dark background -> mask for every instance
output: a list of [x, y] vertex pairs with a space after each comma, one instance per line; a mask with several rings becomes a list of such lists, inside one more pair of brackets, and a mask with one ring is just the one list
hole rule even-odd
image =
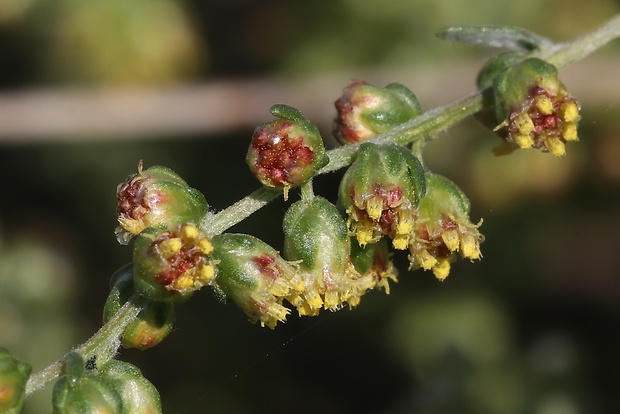
[[[111, 273], [131, 259], [130, 249], [115, 243], [115, 186], [136, 169], [138, 161], [169, 166], [205, 194], [213, 209], [222, 209], [259, 187], [243, 161], [254, 125], [269, 120], [268, 105], [288, 97], [319, 126], [329, 146], [334, 144], [330, 136], [333, 102], [352, 77], [381, 85], [398, 81], [412, 88], [427, 110], [473, 91], [476, 72], [493, 51], [436, 40], [434, 30], [446, 25], [503, 24], [522, 26], [559, 41], [570, 40], [620, 11], [618, 1], [530, 0], [520, 2], [401, 0], [269, 1], [59, 0], [4, 0], [0, 5], [0, 115], [25, 96], [33, 117], [10, 118], [24, 129], [14, 130], [0, 124], [0, 343], [40, 370], [98, 329]], [[408, 272], [405, 254], [394, 256], [401, 274], [389, 297], [378, 291], [367, 294], [357, 308], [303, 319], [294, 314], [274, 331], [248, 323], [240, 309], [219, 302], [206, 290], [178, 308], [174, 332], [160, 345], [148, 351], [122, 350], [119, 358], [135, 363], [160, 391], [165, 413], [443, 413], [538, 414], [618, 413], [620, 293], [620, 129], [619, 46], [617, 42], [561, 73], [583, 107], [579, 143], [569, 145], [564, 160], [529, 150], [498, 158], [491, 151], [500, 141], [472, 120], [461, 123], [427, 147], [425, 163], [461, 186], [473, 202], [472, 220], [484, 219], [483, 261], [455, 263], [449, 279], [440, 284], [430, 272]], [[236, 82], [267, 85], [266, 106], [254, 109], [259, 116], [232, 113], [234, 122], [226, 127], [153, 131], [147, 118], [132, 131], [114, 131], [116, 121], [104, 111], [94, 114], [109, 130], [73, 129], [71, 123], [46, 135], [53, 121], [38, 117], [36, 104], [52, 105], [75, 93], [90, 97], [101, 91], [122, 97], [123, 91], [210, 90], [224, 80], [224, 97]], [[282, 241], [280, 221], [287, 204], [279, 199], [230, 231], [250, 233], [280, 249]], [[334, 200], [342, 171], [316, 179], [316, 192]], [[27, 403], [26, 413], [50, 412], [49, 387]], [[225, 107], [197, 108], [189, 104], [187, 111], [205, 111], [217, 119]], [[291, 94], [282, 95], [282, 81], [296, 85]], [[50, 90], [58, 100], [42, 100]]]

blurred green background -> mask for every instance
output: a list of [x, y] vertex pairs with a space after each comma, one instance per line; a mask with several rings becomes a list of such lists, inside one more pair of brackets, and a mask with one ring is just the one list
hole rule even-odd
[[[268, 105], [282, 101], [296, 106], [318, 124], [329, 146], [333, 103], [350, 80], [356, 77], [381, 86], [394, 81], [410, 86], [427, 109], [473, 92], [476, 71], [494, 51], [436, 40], [433, 32], [445, 25], [506, 24], [524, 27], [559, 41], [569, 40], [619, 12], [619, 0], [528, 0], [509, 2], [486, 0], [130, 0], [0, 0], [0, 228], [0, 343], [39, 370], [85, 339], [99, 327], [110, 274], [131, 259], [130, 249], [115, 243], [115, 186], [136, 169], [138, 161], [169, 166], [204, 193], [214, 209], [222, 209], [258, 187], [243, 161], [254, 124], [269, 120]], [[483, 261], [456, 263], [449, 278], [441, 284], [429, 272], [407, 272], [406, 257], [397, 255], [401, 279], [389, 295], [371, 291], [357, 308], [300, 320], [295, 314], [273, 331], [248, 323], [240, 310], [220, 303], [208, 292], [200, 292], [177, 310], [176, 330], [161, 345], [149, 351], [122, 350], [120, 358], [136, 364], [161, 392], [165, 413], [275, 413], [564, 414], [620, 412], [620, 252], [620, 82], [620, 43], [616, 42], [563, 72], [561, 76], [583, 105], [579, 144], [570, 144], [564, 160], [526, 150], [503, 158], [491, 155], [499, 140], [472, 121], [463, 122], [427, 147], [425, 161], [435, 171], [448, 176], [465, 190], [473, 204], [472, 220], [484, 219]], [[282, 242], [280, 223], [286, 204], [279, 200], [230, 230], [251, 233], [279, 248]], [[50, 387], [27, 402], [26, 413], [51, 412]], [[334, 199], [341, 172], [316, 179], [316, 192]], [[148, 111], [153, 99], [164, 108], [159, 117]], [[215, 104], [202, 107], [201, 102], [213, 95]]]

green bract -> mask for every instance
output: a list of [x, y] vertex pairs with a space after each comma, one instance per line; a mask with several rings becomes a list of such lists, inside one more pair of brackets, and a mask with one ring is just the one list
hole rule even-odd
[[[121, 344], [126, 348], [137, 348], [141, 350], [145, 350], [158, 344], [166, 338], [172, 329], [174, 320], [174, 305], [144, 299], [144, 304], [136, 319], [128, 324], [121, 337]], [[104, 307], [103, 322], [107, 323], [130, 298], [136, 292], [133, 279], [133, 262], [119, 269], [113, 276], [111, 282], [112, 288]]]
[[426, 192], [424, 167], [408, 148], [394, 144], [383, 144], [363, 143], [360, 148], [356, 158], [343, 177], [339, 190], [339, 202], [348, 215], [348, 226], [361, 246], [378, 241], [384, 234], [392, 239], [394, 248], [406, 249], [415, 217], [415, 211], [420, 199]]
[[122, 408], [119, 414], [158, 414], [162, 412], [160, 397], [159, 393], [153, 384], [144, 377], [139, 369], [133, 365], [119, 360], [111, 360], [98, 370], [100, 378], [110, 386], [120, 397]]
[[246, 162], [252, 172], [263, 185], [270, 187], [282, 187], [286, 197], [289, 189], [305, 182], [313, 176], [315, 172], [327, 164], [329, 160], [325, 151], [322, 138], [316, 126], [309, 121], [303, 114], [296, 109], [285, 105], [273, 105], [270, 112], [279, 119], [256, 126], [246, 157]]
[[383, 88], [378, 87], [356, 80], [345, 88], [342, 95], [335, 103], [337, 115], [334, 121], [333, 135], [343, 144], [349, 144], [369, 139], [392, 128], [408, 121], [422, 112], [420, 105], [415, 95], [406, 87], [397, 83], [392, 83]]
[[146, 228], [151, 227], [166, 229], [187, 222], [197, 222], [205, 215], [209, 206], [201, 192], [191, 187], [179, 176], [169, 168], [160, 166], [153, 166], [143, 171], [140, 163], [137, 173], [128, 177], [126, 181], [119, 185], [117, 191], [118, 204], [117, 209], [119, 226], [116, 231], [119, 242], [126, 245], [131, 238]]
[[230, 300], [239, 306], [253, 322], [260, 321], [261, 325], [272, 328], [280, 321], [284, 321], [290, 310], [282, 305], [283, 299], [292, 294], [303, 287], [296, 278], [296, 268], [284, 260], [276, 250], [256, 237], [243, 234], [222, 234], [213, 237], [212, 241], [214, 246], [213, 260], [217, 263], [218, 274], [213, 286], [222, 297]]
[[84, 413], [113, 414], [122, 414], [122, 401], [120, 396], [111, 385], [97, 375], [96, 369], [86, 370], [84, 361], [78, 354], [73, 352], [67, 356], [64, 369], [65, 375], [56, 382], [53, 392], [52, 405], [54, 414], [80, 414]]
[[0, 413], [13, 414], [17, 414], [21, 412], [24, 401], [26, 383], [31, 373], [31, 365], [20, 361], [10, 354], [7, 349], [0, 347]]

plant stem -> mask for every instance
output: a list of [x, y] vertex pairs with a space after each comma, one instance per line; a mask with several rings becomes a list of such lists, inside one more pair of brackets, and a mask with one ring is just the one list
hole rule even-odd
[[[115, 355], [120, 344], [119, 338], [127, 325], [134, 320], [142, 308], [144, 301], [140, 296], [136, 294], [125, 303], [114, 316], [105, 324], [86, 342], [74, 350], [87, 360], [96, 355], [97, 364], [103, 364]], [[64, 363], [64, 357], [63, 357], [42, 370], [30, 376], [26, 386], [26, 397], [42, 388], [61, 375]]]

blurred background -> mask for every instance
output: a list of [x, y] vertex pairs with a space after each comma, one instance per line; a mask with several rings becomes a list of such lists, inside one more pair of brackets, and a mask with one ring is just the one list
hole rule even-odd
[[[207, 0], [1, 0], [0, 5], [0, 201], [0, 344], [40, 370], [98, 330], [112, 272], [132, 259], [130, 249], [117, 244], [114, 234], [116, 185], [137, 169], [138, 161], [169, 166], [205, 194], [213, 209], [223, 209], [259, 186], [243, 162], [254, 125], [270, 120], [269, 106], [277, 102], [296, 106], [318, 125], [329, 148], [335, 145], [331, 132], [334, 102], [354, 77], [380, 86], [400, 81], [415, 92], [426, 110], [473, 92], [477, 69], [496, 51], [436, 40], [434, 32], [445, 25], [509, 24], [524, 27], [558, 41], [567, 41], [620, 12], [619, 0], [525, 0], [505, 3], [492, 0]], [[620, 253], [620, 42], [616, 42], [562, 71], [560, 76], [583, 106], [579, 144], [570, 144], [564, 160], [526, 150], [501, 158], [491, 154], [499, 139], [473, 121], [463, 122], [427, 147], [426, 164], [461, 185], [473, 203], [472, 220], [484, 219], [483, 261], [456, 263], [449, 278], [441, 284], [428, 272], [407, 272], [406, 256], [395, 255], [401, 274], [390, 295], [370, 291], [357, 308], [303, 319], [293, 315], [274, 331], [248, 323], [239, 309], [221, 304], [205, 290], [177, 309], [176, 329], [161, 345], [148, 351], [122, 350], [120, 358], [138, 365], [161, 392], [165, 413], [273, 413], [564, 414], [620, 412]], [[282, 242], [280, 223], [286, 204], [279, 199], [230, 231], [252, 233], [279, 249]], [[315, 191], [334, 200], [341, 172], [316, 179]], [[27, 402], [26, 414], [51, 412], [50, 387]]]

